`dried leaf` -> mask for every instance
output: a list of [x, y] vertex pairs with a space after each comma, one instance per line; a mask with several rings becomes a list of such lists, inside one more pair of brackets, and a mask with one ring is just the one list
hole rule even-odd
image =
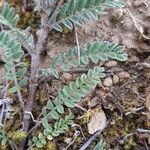
[[92, 134], [99, 130], [103, 130], [106, 125], [106, 123], [107, 119], [105, 114], [103, 110], [99, 109], [101, 110], [95, 110], [91, 118], [89, 123], [88, 124], [88, 131], [91, 135]]

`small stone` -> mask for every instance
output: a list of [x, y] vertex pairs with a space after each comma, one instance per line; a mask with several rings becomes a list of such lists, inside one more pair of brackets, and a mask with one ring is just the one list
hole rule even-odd
[[62, 78], [67, 81], [68, 81], [72, 79], [72, 75], [69, 73], [63, 73]]
[[117, 75], [121, 78], [129, 78], [130, 76], [131, 75], [127, 72], [121, 72]]
[[119, 78], [118, 75], [114, 74], [113, 77], [113, 83], [116, 84], [119, 82]]
[[117, 62], [115, 61], [109, 61], [104, 65], [107, 67], [116, 67], [117, 66]]
[[105, 112], [101, 109], [97, 110], [99, 109], [94, 109], [96, 110], [91, 110], [94, 112], [90, 114], [92, 114], [89, 124], [88, 122], [88, 130], [89, 134], [93, 134], [97, 131], [99, 130], [103, 130], [106, 125], [107, 120]]
[[103, 85], [107, 87], [111, 87], [113, 83], [113, 82], [111, 77], [108, 77], [104, 79], [103, 84]]

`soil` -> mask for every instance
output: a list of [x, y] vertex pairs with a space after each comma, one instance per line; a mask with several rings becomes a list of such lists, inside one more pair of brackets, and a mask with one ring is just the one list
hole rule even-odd
[[[111, 118], [113, 120], [103, 132], [93, 143], [88, 150], [92, 150], [96, 142], [100, 139], [106, 142], [106, 149], [118, 150], [146, 150], [150, 149], [150, 136], [148, 132], [143, 132], [138, 129], [150, 129], [150, 4], [149, 0], [126, 0], [126, 8], [115, 10], [109, 10], [108, 14], [100, 17], [99, 21], [91, 23], [84, 28], [78, 28], [77, 31], [80, 45], [92, 41], [97, 41], [106, 40], [118, 43], [125, 46], [125, 50], [128, 55], [128, 60], [124, 62], [119, 62], [114, 65], [108, 65], [108, 62], [100, 64], [112, 73], [107, 74], [107, 77], [112, 79], [116, 74], [118, 79], [109, 86], [104, 86], [102, 81], [97, 87], [97, 88], [84, 98], [79, 105], [83, 108], [88, 110], [90, 109], [94, 109], [97, 104], [102, 106], [102, 110], [105, 112], [107, 119]], [[47, 68], [50, 63], [51, 58], [57, 53], [68, 50], [71, 47], [76, 45], [75, 33], [65, 29], [63, 33], [59, 33], [54, 31], [49, 35], [47, 46], [47, 54], [41, 64], [41, 68]], [[59, 80], [55, 79], [49, 82], [41, 84], [36, 94], [37, 102], [33, 114], [34, 114], [41, 109], [38, 105], [44, 105], [49, 98], [51, 99], [56, 96], [59, 89], [64, 85], [68, 84], [71, 80], [75, 80], [80, 74], [75, 74], [69, 73], [67, 74], [62, 74]], [[61, 136], [48, 145], [53, 145], [54, 149], [64, 149], [74, 138], [75, 133], [80, 127], [72, 127], [67, 133]], [[75, 108], [73, 112], [75, 116], [75, 123], [81, 126], [83, 132], [86, 139], [87, 139], [91, 136], [87, 130], [87, 122], [80, 119], [79, 118], [84, 115], [84, 111], [79, 108]], [[68, 149], [78, 150], [85, 141], [80, 133], [72, 145]], [[92, 99], [97, 98], [97, 101]], [[46, 148], [52, 150], [52, 148]], [[2, 85], [1, 78], [0, 80]]]

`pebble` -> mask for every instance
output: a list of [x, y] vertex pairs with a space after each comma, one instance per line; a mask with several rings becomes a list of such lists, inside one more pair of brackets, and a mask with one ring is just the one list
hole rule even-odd
[[127, 72], [121, 72], [117, 75], [121, 78], [129, 78], [130, 76], [131, 75]]
[[116, 67], [117, 66], [117, 62], [115, 61], [109, 61], [104, 65], [107, 67]]
[[63, 73], [62, 78], [67, 81], [68, 81], [72, 79], [72, 75], [69, 73]]
[[113, 77], [113, 83], [116, 84], [119, 82], [119, 78], [118, 75], [114, 74]]
[[103, 84], [103, 85], [107, 87], [111, 87], [113, 84], [112, 78], [110, 77], [108, 77], [104, 79]]

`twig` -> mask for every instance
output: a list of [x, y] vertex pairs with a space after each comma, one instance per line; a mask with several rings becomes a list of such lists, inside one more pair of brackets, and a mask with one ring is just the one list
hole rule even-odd
[[75, 107], [78, 108], [83, 111], [86, 112], [87, 110], [88, 109], [84, 108], [78, 104], [75, 104]]
[[75, 126], [79, 127], [79, 128], [84, 139], [86, 139], [81, 126], [77, 124], [73, 124], [72, 127], [76, 127]]
[[144, 106], [139, 107], [141, 108], [137, 108], [129, 112], [125, 113], [125, 117], [126, 116], [130, 114], [135, 113], [139, 111], [144, 109], [146, 107]]
[[12, 149], [13, 150], [19, 150], [19, 149], [15, 143], [13, 141], [9, 140], [9, 143]]
[[8, 88], [10, 84], [10, 82], [9, 84], [7, 79], [6, 82], [6, 86], [2, 91], [4, 94], [4, 98], [7, 98]]
[[74, 143], [76, 139], [80, 134], [80, 132], [79, 131], [75, 131], [74, 138], [72, 141], [73, 142], [68, 143], [70, 144], [63, 150], [68, 150], [69, 147]]
[[139, 68], [140, 67], [144, 67], [141, 69], [145, 68], [146, 69], [150, 69], [150, 63], [144, 62], [140, 63], [138, 63], [135, 65]]
[[[25, 112], [32, 112], [35, 95], [38, 85], [37, 71], [38, 71], [40, 63], [40, 56], [42, 52], [44, 49], [44, 45], [47, 39], [48, 35], [48, 27], [47, 29], [46, 25], [48, 21], [48, 16], [44, 15], [46, 14], [41, 13], [41, 27], [37, 32], [37, 39], [38, 39], [35, 46], [35, 52], [37, 53], [32, 53], [31, 58], [31, 65], [30, 80], [28, 94], [28, 98], [25, 106], [23, 117], [23, 123], [22, 121], [24, 128], [22, 130], [27, 132], [29, 128], [31, 115]], [[26, 139], [24, 139], [19, 145], [19, 147], [20, 149], [24, 149], [26, 141]]]
[[146, 150], [149, 150], [149, 148], [145, 140], [144, 139], [144, 144], [146, 148]]
[[[9, 98], [5, 98], [5, 99], [0, 99], [0, 107], [2, 105], [2, 107], [0, 112], [0, 126], [3, 126], [3, 122], [5, 121], [5, 118], [7, 117], [9, 111], [9, 105], [11, 100]], [[5, 117], [5, 118], [4, 118]], [[4, 121], [3, 121], [4, 120]]]
[[96, 137], [100, 135], [103, 130], [108, 126], [111, 121], [111, 119], [109, 119], [106, 123], [105, 127], [103, 129], [99, 130], [92, 135], [83, 145], [79, 150], [86, 150], [87, 148], [87, 146], [88, 148], [90, 144], [94, 141]]
[[25, 111], [24, 113], [30, 114], [31, 118], [32, 118], [33, 122], [37, 122], [39, 121], [35, 120], [33, 114], [31, 112]]
[[150, 135], [150, 130], [146, 129], [138, 128], [137, 131], [143, 133], [149, 133]]

